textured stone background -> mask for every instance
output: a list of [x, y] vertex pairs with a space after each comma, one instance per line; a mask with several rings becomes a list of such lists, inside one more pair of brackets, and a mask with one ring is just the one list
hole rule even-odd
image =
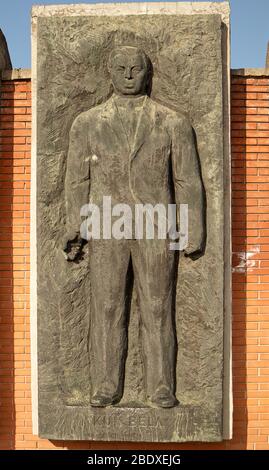
[[[178, 277], [176, 308], [176, 321], [178, 344], [177, 377], [177, 394], [181, 407], [166, 412], [147, 409], [147, 414], [169, 418], [169, 426], [163, 423], [163, 430], [157, 423], [152, 434], [148, 429], [128, 435], [129, 440], [220, 440], [222, 430], [223, 315], [223, 147], [222, 66], [221, 45], [223, 24], [219, 15], [165, 16], [140, 15], [119, 17], [65, 17], [37, 18], [38, 53], [37, 88], [37, 186], [38, 294], [38, 337], [40, 434], [46, 437], [80, 439], [94, 438], [121, 440], [126, 432], [126, 424], [116, 430], [109, 417], [123, 411], [123, 407], [100, 412], [108, 421], [102, 425], [101, 435], [95, 432], [98, 423], [92, 423], [90, 409], [63, 407], [61, 392], [66, 383], [75, 385], [88, 395], [90, 388], [87, 347], [90, 314], [89, 305], [85, 301], [85, 291], [89, 292], [87, 277], [87, 257], [79, 266], [67, 264], [62, 254], [62, 238], [64, 234], [64, 180], [69, 131], [74, 118], [81, 112], [106, 100], [111, 92], [106, 66], [108, 54], [115, 44], [137, 45], [143, 48], [151, 58], [154, 70], [152, 98], [168, 106], [182, 110], [188, 114], [195, 129], [207, 199], [207, 245], [205, 254], [200, 260], [180, 259]], [[121, 405], [125, 404], [127, 417], [135, 412], [129, 404], [143, 401], [143, 381], [139, 327], [139, 313], [136, 307], [136, 296], [134, 292], [129, 329], [129, 343], [124, 396]], [[64, 373], [61, 365], [64, 359], [66, 365]]]

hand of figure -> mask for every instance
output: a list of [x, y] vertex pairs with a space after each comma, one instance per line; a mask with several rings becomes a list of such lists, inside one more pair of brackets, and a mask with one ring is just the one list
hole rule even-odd
[[79, 234], [68, 234], [65, 238], [64, 245], [63, 249], [65, 253], [65, 257], [67, 261], [74, 261], [78, 259], [82, 252], [82, 249], [86, 241], [82, 239]]

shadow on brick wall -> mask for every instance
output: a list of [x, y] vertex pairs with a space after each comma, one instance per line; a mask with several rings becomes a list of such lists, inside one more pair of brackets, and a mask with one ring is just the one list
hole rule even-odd
[[6, 98], [13, 99], [14, 93], [14, 84], [6, 85], [0, 82], [1, 101], [0, 110], [0, 215], [1, 219], [0, 238], [0, 449], [13, 449], [15, 446], [15, 420], [14, 383], [15, 379], [14, 374], [14, 314], [13, 307], [14, 303], [13, 292], [14, 287], [13, 276], [13, 219], [12, 214], [13, 192], [13, 146], [14, 124], [14, 113], [11, 109], [4, 106]]
[[246, 161], [247, 128], [252, 125], [248, 120], [248, 111], [246, 105], [247, 93], [246, 78], [242, 77], [232, 77], [232, 107], [231, 111], [232, 141], [232, 210], [233, 284], [233, 329], [233, 395], [234, 405], [233, 428], [233, 440], [229, 447], [236, 449], [247, 449], [247, 443], [248, 422], [247, 409], [247, 300], [247, 272], [249, 261], [247, 251], [247, 241], [249, 222], [249, 217], [247, 213], [247, 159]]

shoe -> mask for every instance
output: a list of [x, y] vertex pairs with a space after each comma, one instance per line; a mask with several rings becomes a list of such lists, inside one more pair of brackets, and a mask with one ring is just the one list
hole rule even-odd
[[171, 408], [177, 405], [178, 403], [177, 399], [176, 398], [172, 392], [167, 388], [163, 387], [159, 389], [150, 397], [150, 401], [153, 406], [155, 406], [163, 408]]
[[91, 406], [96, 407], [104, 407], [115, 404], [119, 399], [117, 397], [105, 394], [105, 393], [100, 392], [96, 392], [92, 397], [90, 403]]

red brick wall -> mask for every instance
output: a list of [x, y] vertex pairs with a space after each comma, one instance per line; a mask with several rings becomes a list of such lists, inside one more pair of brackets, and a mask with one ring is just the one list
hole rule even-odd
[[51, 442], [32, 435], [31, 428], [29, 289], [30, 163], [31, 89], [31, 80], [3, 81], [0, 111], [0, 327], [0, 449], [47, 449], [51, 448], [118, 449], [207, 449], [269, 449], [269, 78], [258, 77], [254, 78], [232, 77], [232, 115], [233, 237], [234, 266], [233, 283], [233, 369], [234, 391], [234, 440], [216, 444], [151, 444], [87, 442]]

